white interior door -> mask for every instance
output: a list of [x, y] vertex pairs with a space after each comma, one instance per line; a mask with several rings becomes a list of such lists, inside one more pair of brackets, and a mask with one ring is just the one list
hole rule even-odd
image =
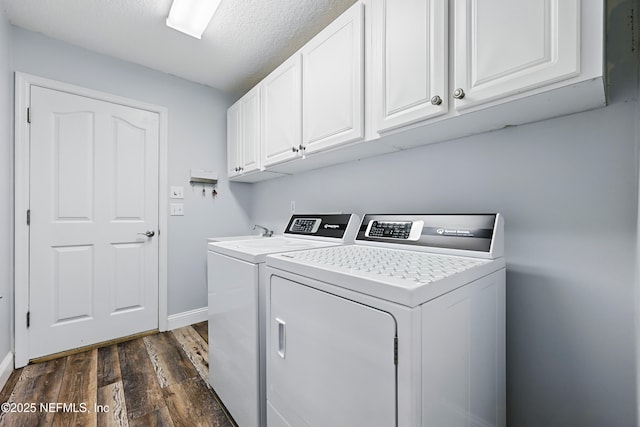
[[29, 297], [30, 325], [28, 332], [29, 359], [158, 328], [158, 238], [140, 233], [158, 234], [158, 185], [159, 117], [156, 113], [40, 87], [32, 86], [31, 93], [30, 207], [31, 213], [29, 263], [30, 293]]

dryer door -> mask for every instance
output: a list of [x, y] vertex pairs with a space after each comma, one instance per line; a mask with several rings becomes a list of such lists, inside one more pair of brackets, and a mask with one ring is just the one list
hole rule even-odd
[[396, 425], [396, 367], [394, 359], [394, 339], [396, 335], [396, 321], [390, 314], [277, 276], [272, 276], [270, 287], [270, 306], [267, 359], [268, 367], [267, 389], [268, 401], [268, 425], [287, 426], [352, 426], [387, 427]]

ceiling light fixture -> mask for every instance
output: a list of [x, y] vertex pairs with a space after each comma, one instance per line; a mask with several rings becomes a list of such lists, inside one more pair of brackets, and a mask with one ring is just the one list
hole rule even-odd
[[221, 1], [222, 0], [174, 0], [166, 21], [167, 26], [174, 29], [201, 40], [202, 35], [212, 18]]

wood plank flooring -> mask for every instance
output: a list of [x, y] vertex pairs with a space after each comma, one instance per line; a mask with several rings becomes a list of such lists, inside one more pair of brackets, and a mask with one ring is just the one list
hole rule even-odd
[[33, 365], [14, 371], [0, 394], [0, 403], [9, 403], [9, 410], [0, 410], [0, 426], [107, 426], [199, 426], [232, 427], [236, 426], [208, 384], [208, 346], [207, 321], [198, 324], [88, 351]]

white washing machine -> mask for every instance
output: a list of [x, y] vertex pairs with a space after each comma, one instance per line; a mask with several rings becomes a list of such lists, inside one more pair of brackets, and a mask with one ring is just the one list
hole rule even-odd
[[503, 220], [500, 214], [482, 215], [365, 215], [354, 245], [301, 251], [267, 256], [267, 295], [267, 419], [269, 427], [351, 427], [355, 426], [382, 427], [505, 426], [505, 262], [503, 256]]
[[209, 243], [207, 259], [208, 290], [209, 369], [210, 383], [236, 422], [241, 427], [266, 426], [265, 355], [265, 340], [266, 328], [264, 283], [260, 280], [264, 277], [265, 258], [268, 254], [314, 248], [329, 247], [353, 242], [359, 223], [358, 216], [347, 214], [325, 215], [292, 215], [283, 236], [248, 240]]

